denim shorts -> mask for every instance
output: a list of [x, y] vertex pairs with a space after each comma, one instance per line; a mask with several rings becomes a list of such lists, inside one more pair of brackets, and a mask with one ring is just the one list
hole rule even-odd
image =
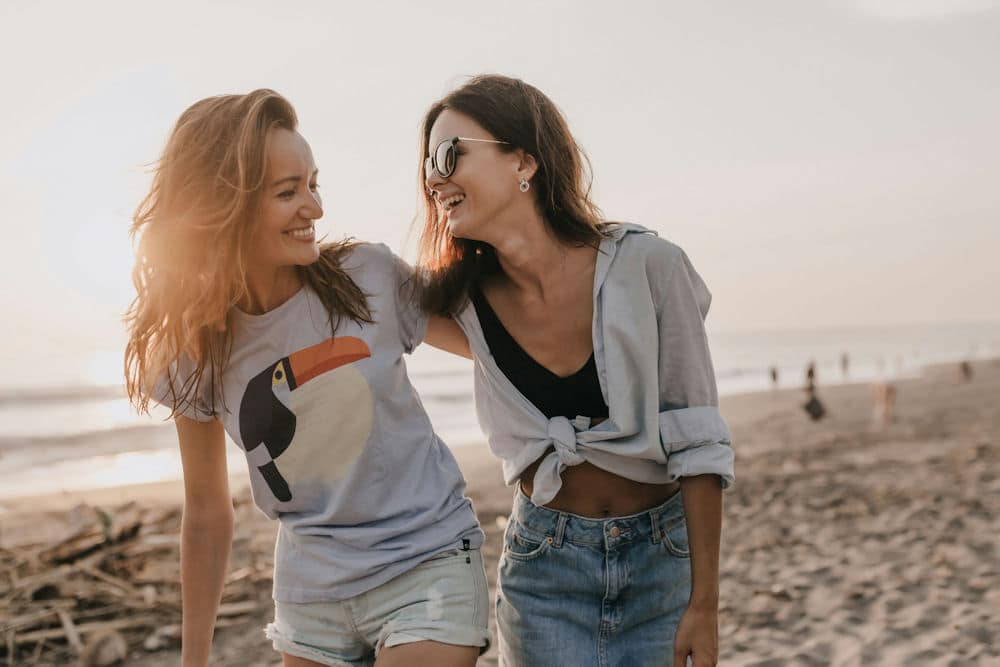
[[445, 551], [376, 588], [346, 600], [305, 603], [275, 602], [275, 619], [265, 630], [276, 651], [339, 667], [371, 666], [381, 648], [427, 640], [449, 644], [481, 647], [481, 654], [489, 647], [488, 615], [489, 597], [483, 561], [479, 549]]
[[680, 491], [658, 507], [634, 515], [604, 519], [587, 518], [537, 506], [518, 489], [504, 538], [504, 547], [499, 567], [496, 609], [500, 665], [508, 667], [550, 667], [554, 665], [643, 667], [673, 664], [673, 641], [680, 618], [687, 606], [692, 588], [687, 529]]

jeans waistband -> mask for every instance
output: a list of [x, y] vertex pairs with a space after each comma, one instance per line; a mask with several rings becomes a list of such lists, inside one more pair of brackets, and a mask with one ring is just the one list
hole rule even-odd
[[538, 539], [550, 539], [555, 546], [560, 546], [565, 541], [582, 544], [604, 545], [610, 548], [640, 539], [648, 539], [659, 543], [663, 533], [684, 520], [684, 509], [680, 490], [660, 505], [636, 514], [605, 519], [585, 517], [536, 505], [520, 489], [517, 484], [510, 521], [516, 522], [521, 529], [533, 534]]

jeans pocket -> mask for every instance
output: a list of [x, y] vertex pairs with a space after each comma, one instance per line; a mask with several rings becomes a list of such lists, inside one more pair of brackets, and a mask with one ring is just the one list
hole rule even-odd
[[544, 554], [551, 545], [553, 540], [551, 536], [541, 536], [525, 529], [514, 521], [509, 521], [504, 537], [504, 555], [512, 559], [522, 561], [532, 560]]
[[683, 516], [674, 521], [670, 524], [661, 528], [661, 538], [660, 542], [665, 552], [674, 557], [681, 558], [690, 558], [690, 553], [686, 521]]

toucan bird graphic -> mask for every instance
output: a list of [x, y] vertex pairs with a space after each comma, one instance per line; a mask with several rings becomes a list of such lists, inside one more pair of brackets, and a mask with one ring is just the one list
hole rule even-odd
[[275, 460], [290, 446], [296, 431], [297, 418], [294, 409], [293, 394], [307, 383], [339, 367], [370, 356], [370, 350], [361, 339], [354, 337], [337, 337], [295, 352], [269, 366], [249, 381], [240, 404], [239, 426], [242, 445], [251, 464], [257, 467], [275, 497], [282, 502], [291, 500], [292, 494], [287, 482], [280, 472]]

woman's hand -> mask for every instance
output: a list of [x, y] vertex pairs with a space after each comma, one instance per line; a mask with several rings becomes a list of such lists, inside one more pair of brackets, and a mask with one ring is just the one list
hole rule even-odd
[[[686, 667], [689, 663], [695, 667], [716, 667], [718, 658], [718, 613], [716, 608], [700, 608], [689, 606], [681, 618], [674, 640], [674, 667]], [[690, 654], [691, 662], [686, 661]]]

